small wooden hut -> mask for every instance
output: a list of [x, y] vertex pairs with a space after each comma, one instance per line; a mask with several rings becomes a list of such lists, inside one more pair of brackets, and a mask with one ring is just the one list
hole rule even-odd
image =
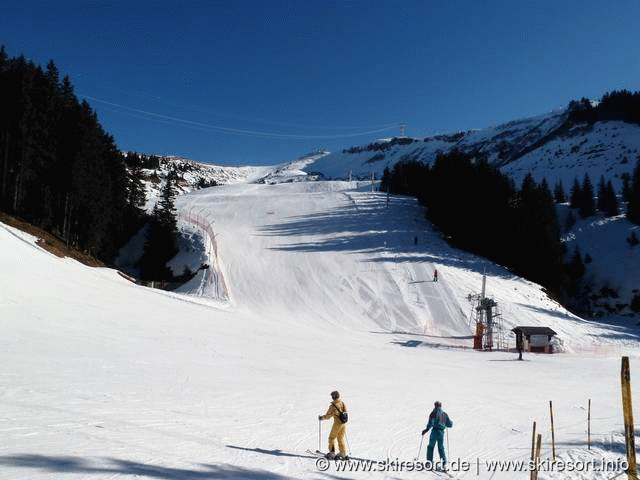
[[550, 343], [553, 336], [557, 335], [555, 331], [548, 327], [540, 326], [517, 326], [512, 329], [516, 336], [516, 345], [518, 351], [522, 351], [544, 353], [553, 353], [553, 345]]

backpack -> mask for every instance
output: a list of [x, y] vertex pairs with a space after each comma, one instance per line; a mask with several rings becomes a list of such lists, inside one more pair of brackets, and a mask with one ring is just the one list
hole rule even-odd
[[444, 430], [445, 427], [451, 428], [453, 425], [447, 414], [443, 410], [434, 410], [433, 414], [434, 416], [434, 423], [433, 428], [438, 428]]
[[343, 424], [348, 422], [348, 412], [340, 410], [335, 403], [333, 403], [331, 404], [335, 407], [339, 414], [338, 417], [341, 423], [343, 423]]

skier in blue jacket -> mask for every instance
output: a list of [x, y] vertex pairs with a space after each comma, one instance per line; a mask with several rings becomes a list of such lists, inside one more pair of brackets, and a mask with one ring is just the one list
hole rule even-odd
[[442, 405], [440, 401], [436, 401], [432, 412], [430, 413], [428, 422], [426, 427], [422, 432], [423, 437], [431, 429], [431, 433], [427, 450], [427, 459], [429, 462], [433, 462], [433, 453], [436, 442], [438, 445], [438, 451], [444, 467], [447, 462], [444, 445], [444, 432], [446, 428], [451, 428], [453, 424], [449, 417], [442, 409]]

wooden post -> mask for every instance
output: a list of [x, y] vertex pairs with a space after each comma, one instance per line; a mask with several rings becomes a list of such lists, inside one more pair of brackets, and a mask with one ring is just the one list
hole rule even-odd
[[[533, 425], [532, 439], [531, 456], [531, 461], [534, 462], [535, 460], [535, 451], [536, 429], [536, 423], [534, 420]], [[530, 480], [535, 480], [535, 469], [531, 469], [530, 476]]]
[[588, 450], [590, 450], [591, 444], [590, 446], [591, 422], [591, 399], [589, 399], [588, 402]]
[[638, 480], [635, 447], [635, 443], [631, 393], [629, 360], [628, 356], [622, 356], [621, 376], [622, 398], [625, 429], [625, 440], [627, 455], [627, 459], [629, 467], [627, 471], [628, 479]]
[[540, 457], [541, 447], [541, 434], [537, 434], [537, 442], [535, 455], [534, 462], [534, 467], [532, 471], [533, 475], [533, 480], [537, 480], [538, 476], [538, 461]]
[[535, 452], [535, 448], [536, 428], [536, 423], [534, 420], [533, 424], [532, 439], [531, 456], [531, 460], [535, 459], [534, 458]]
[[552, 401], [549, 402], [550, 406], [550, 412], [551, 426], [552, 446], [552, 458], [555, 463], [556, 458], [555, 447], [554, 422], [553, 415]]

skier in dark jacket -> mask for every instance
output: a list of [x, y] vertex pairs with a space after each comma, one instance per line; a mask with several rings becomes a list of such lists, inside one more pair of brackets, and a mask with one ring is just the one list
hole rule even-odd
[[427, 459], [429, 462], [433, 462], [433, 453], [436, 442], [438, 445], [438, 451], [444, 467], [447, 462], [444, 445], [444, 432], [446, 428], [451, 428], [453, 424], [449, 417], [442, 409], [442, 405], [440, 401], [436, 401], [432, 412], [430, 413], [428, 423], [426, 427], [422, 432], [423, 437], [431, 429], [431, 433], [427, 450]]

